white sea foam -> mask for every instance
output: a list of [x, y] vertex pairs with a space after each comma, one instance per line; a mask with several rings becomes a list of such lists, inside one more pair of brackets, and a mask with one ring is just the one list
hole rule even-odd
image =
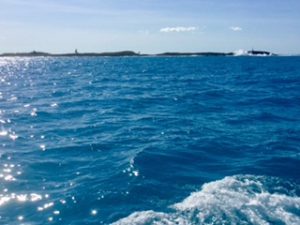
[[247, 51], [243, 49], [239, 49], [239, 50], [234, 51], [234, 55], [237, 56], [244, 56], [248, 55], [248, 52]]
[[259, 57], [257, 56], [264, 57], [270, 56], [271, 55], [263, 53], [261, 54], [254, 54], [250, 52], [243, 49], [239, 49], [239, 50], [234, 51], [234, 56], [254, 56]]
[[208, 183], [203, 185], [200, 191], [193, 193], [181, 202], [173, 205], [168, 208], [168, 213], [164, 212], [146, 211], [136, 212], [112, 224], [115, 225], [140, 225], [145, 224], [168, 225], [177, 224], [181, 225], [204, 224], [281, 224], [295, 225], [300, 224], [300, 197], [294, 195], [296, 187], [292, 190], [285, 189], [285, 185], [281, 184], [279, 179], [255, 176], [231, 176], [217, 181]]

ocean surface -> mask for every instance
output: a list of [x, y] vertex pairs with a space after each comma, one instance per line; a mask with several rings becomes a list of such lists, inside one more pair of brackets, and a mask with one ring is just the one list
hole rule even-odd
[[131, 225], [154, 224], [158, 225], [221, 224], [277, 224], [300, 225], [300, 57], [120, 57], [38, 58], [0, 58], [0, 224], [52, 224], [73, 225], [98, 224]]

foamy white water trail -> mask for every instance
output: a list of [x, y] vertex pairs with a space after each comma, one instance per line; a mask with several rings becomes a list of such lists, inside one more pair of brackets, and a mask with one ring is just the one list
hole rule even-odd
[[234, 51], [234, 56], [247, 56], [248, 54], [248, 52], [247, 51], [243, 49], [239, 49], [239, 50]]
[[272, 224], [281, 224], [296, 225], [300, 224], [300, 197], [295, 194], [300, 190], [298, 186], [294, 184], [280, 181], [280, 179], [267, 177], [257, 176], [240, 175], [238, 176], [232, 176], [213, 182], [208, 183], [203, 185], [200, 191], [193, 193], [182, 201], [169, 207], [168, 212], [156, 212], [151, 210], [147, 211], [136, 212], [112, 224], [117, 225], [140, 225], [145, 224], [168, 225], [177, 224], [181, 225], [198, 224], [261, 224], [265, 225]]

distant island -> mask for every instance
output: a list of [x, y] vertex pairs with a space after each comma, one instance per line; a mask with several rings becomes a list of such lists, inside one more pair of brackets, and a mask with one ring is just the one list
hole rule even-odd
[[[156, 54], [145, 54], [137, 53], [133, 51], [123, 51], [113, 52], [91, 53], [79, 53], [76, 49], [74, 53], [69, 53], [55, 54], [44, 52], [34, 51], [26, 53], [6, 53], [0, 54], [0, 57], [88, 57], [100, 56], [107, 57], [111, 57], [134, 56], [175, 56], [173, 57], [180, 56], [233, 56], [237, 55], [233, 52], [226, 53], [220, 52], [168, 52]], [[276, 56], [276, 54], [266, 51], [261, 51], [251, 50], [240, 56]]]

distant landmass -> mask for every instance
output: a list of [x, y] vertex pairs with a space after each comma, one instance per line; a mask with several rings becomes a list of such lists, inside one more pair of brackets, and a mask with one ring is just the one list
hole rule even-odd
[[[145, 54], [137, 53], [133, 51], [123, 51], [113, 52], [91, 53], [79, 53], [76, 49], [74, 53], [72, 53], [54, 54], [45, 52], [34, 51], [26, 53], [6, 53], [0, 54], [0, 57], [71, 57], [102, 56], [115, 57], [126, 56], [175, 56], [173, 57], [180, 56], [233, 56], [237, 55], [233, 52], [226, 53], [220, 52], [168, 52], [156, 54]], [[276, 54], [266, 51], [261, 51], [251, 50], [240, 56], [275, 56]]]

